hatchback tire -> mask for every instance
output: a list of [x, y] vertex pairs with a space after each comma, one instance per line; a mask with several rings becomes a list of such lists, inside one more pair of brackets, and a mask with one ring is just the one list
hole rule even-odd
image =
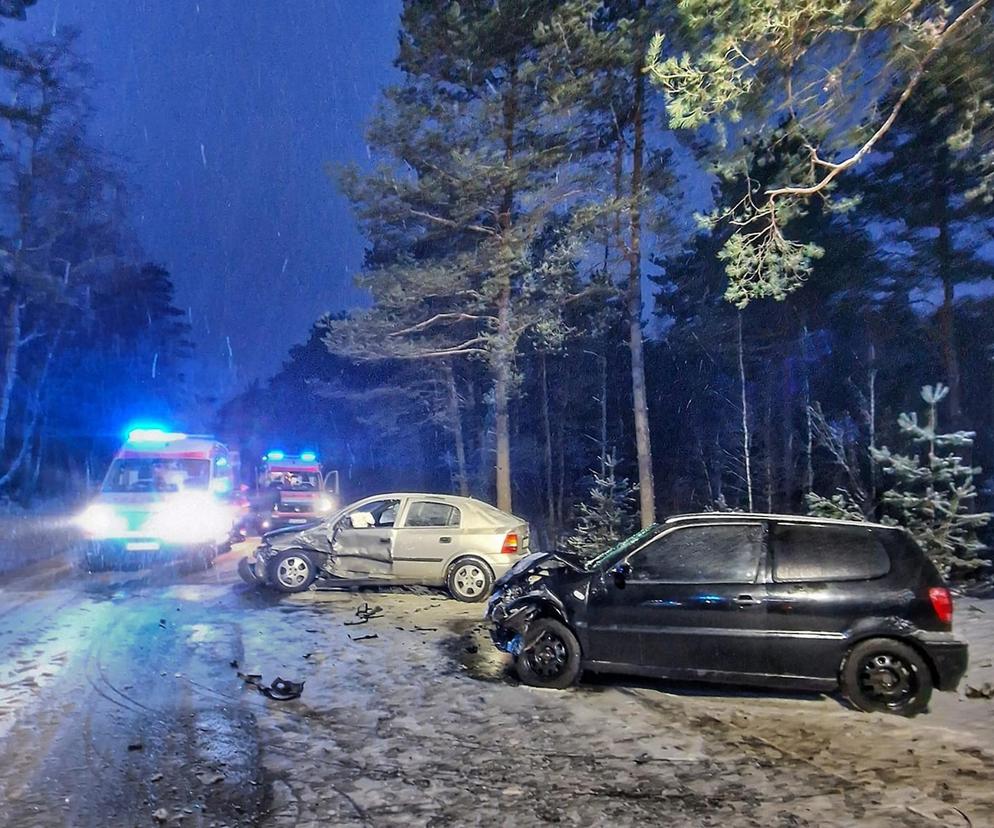
[[563, 623], [550, 618], [539, 618], [528, 627], [528, 637], [535, 640], [535, 645], [515, 657], [516, 670], [522, 682], [531, 686], [556, 689], [565, 689], [575, 684], [581, 672], [581, 651], [577, 638]]
[[480, 560], [473, 558], [460, 558], [450, 566], [446, 580], [447, 587], [451, 595], [458, 601], [473, 603], [485, 600], [491, 593], [494, 579], [489, 567]]
[[296, 593], [306, 591], [315, 580], [317, 572], [315, 564], [309, 555], [301, 550], [290, 549], [282, 552], [275, 556], [269, 563], [267, 569], [268, 580], [269, 584], [279, 591], [286, 593]]
[[862, 641], [853, 647], [843, 665], [840, 684], [844, 695], [856, 708], [868, 712], [882, 712], [912, 717], [926, 710], [932, 694], [933, 682], [929, 666], [918, 652], [908, 645], [891, 639], [879, 638]]

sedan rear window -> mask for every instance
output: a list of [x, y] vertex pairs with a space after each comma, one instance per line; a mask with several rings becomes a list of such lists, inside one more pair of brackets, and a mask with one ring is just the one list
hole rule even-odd
[[412, 503], [409, 508], [405, 524], [406, 527], [455, 527], [460, 525], [460, 510], [452, 505], [435, 502], [420, 501]]
[[857, 527], [811, 526], [779, 524], [774, 531], [774, 580], [781, 582], [830, 581], [839, 580], [863, 580], [881, 577], [890, 571], [890, 558], [880, 540], [871, 529]]

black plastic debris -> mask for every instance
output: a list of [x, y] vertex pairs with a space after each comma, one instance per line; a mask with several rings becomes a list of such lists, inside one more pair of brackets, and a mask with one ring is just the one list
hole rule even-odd
[[378, 638], [378, 634], [369, 634], [367, 635], [358, 636], [352, 637], [354, 636], [349, 635], [350, 640], [354, 641], [358, 641], [369, 640]]
[[238, 672], [237, 675], [244, 683], [256, 686], [261, 682], [262, 676], [261, 674], [249, 674]]
[[167, 622], [165, 618], [160, 618], [159, 623], [159, 627], [161, 628], [165, 628], [167, 624]]
[[139, 742], [133, 742], [128, 744], [127, 748], [129, 752], [143, 751], [144, 747], [143, 743]]
[[240, 667], [239, 662], [237, 659], [233, 659], [229, 662], [229, 666], [237, 670]]
[[357, 620], [344, 622], [344, 626], [353, 626], [367, 623], [372, 619], [383, 616], [383, 608], [378, 605], [371, 608], [367, 602], [365, 602], [357, 608], [355, 613]]
[[278, 677], [271, 683], [270, 687], [259, 686], [260, 692], [268, 698], [280, 701], [285, 701], [299, 698], [303, 692], [304, 682], [294, 682]]
[[966, 698], [971, 699], [994, 699], [994, 686], [989, 682], [985, 682], [980, 687], [968, 686], [965, 691]]

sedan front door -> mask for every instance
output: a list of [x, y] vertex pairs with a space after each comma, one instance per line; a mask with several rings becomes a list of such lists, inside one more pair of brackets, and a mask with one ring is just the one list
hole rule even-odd
[[[386, 498], [361, 502], [353, 507], [340, 519], [335, 536], [330, 570], [335, 576], [346, 578], [390, 578], [393, 573], [393, 559], [392, 555], [396, 532], [395, 523], [401, 507], [401, 500]], [[356, 521], [354, 526], [351, 519], [353, 515], [373, 518], [368, 526], [365, 519]]]
[[766, 525], [760, 522], [700, 524], [672, 528], [627, 558], [631, 569], [624, 586], [633, 606], [637, 606], [642, 666], [648, 671], [665, 675], [718, 679], [762, 672], [766, 639], [765, 589], [761, 574], [766, 554]]

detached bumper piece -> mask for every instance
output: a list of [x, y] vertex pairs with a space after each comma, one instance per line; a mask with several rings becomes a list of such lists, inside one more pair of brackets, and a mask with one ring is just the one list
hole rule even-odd
[[251, 584], [258, 584], [265, 583], [265, 577], [257, 571], [257, 563], [244, 556], [238, 563], [238, 573], [245, 582]]

